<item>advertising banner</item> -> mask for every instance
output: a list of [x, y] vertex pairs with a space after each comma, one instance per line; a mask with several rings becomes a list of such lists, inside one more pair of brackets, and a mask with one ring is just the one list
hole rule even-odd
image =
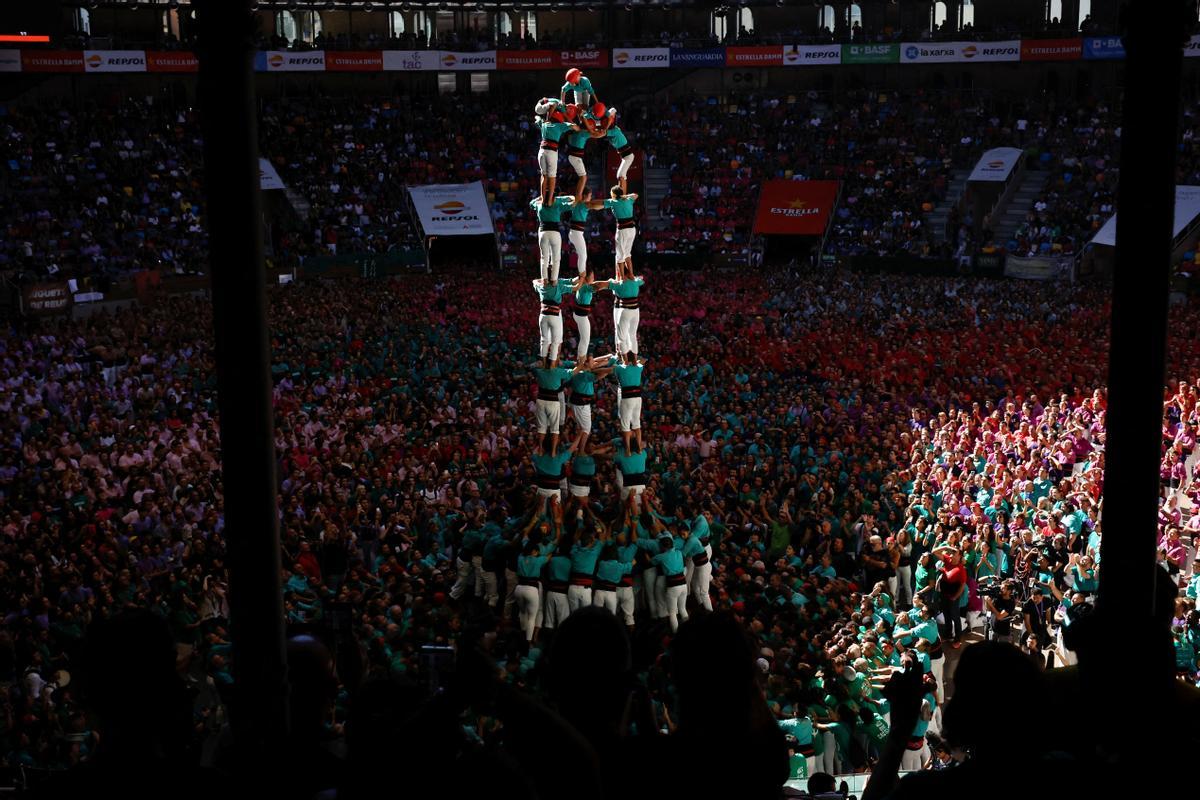
[[80, 73], [85, 71], [82, 51], [21, 51], [22, 72], [73, 72]]
[[847, 64], [891, 64], [898, 63], [900, 58], [900, 45], [895, 43], [887, 44], [844, 44], [840, 63]]
[[670, 64], [673, 68], [690, 67], [694, 68], [709, 67], [721, 67], [725, 65], [725, 49], [720, 47], [699, 49], [691, 49], [671, 48], [670, 53]]
[[331, 72], [377, 72], [383, 70], [383, 51], [327, 51], [325, 55], [325, 70]]
[[436, 68], [441, 71], [491, 71], [497, 69], [497, 56], [496, 51], [469, 52], [439, 51]]
[[[1192, 35], [1184, 45], [1183, 52], [1183, 57], [1200, 57], [1200, 35]], [[0, 67], [0, 71], [2, 71], [3, 67]]]
[[382, 51], [383, 69], [386, 71], [431, 71], [437, 69], [438, 51], [421, 51]]
[[986, 151], [974, 167], [968, 178], [969, 181], [1001, 182], [1006, 181], [1023, 153], [1020, 148], [1002, 147]]
[[1019, 40], [994, 42], [948, 42], [926, 43], [901, 43], [900, 48], [901, 63], [966, 63], [1019, 61], [1021, 54], [1021, 44]]
[[123, 50], [118, 51], [110, 50], [89, 50], [84, 52], [85, 71], [90, 72], [147, 72], [147, 63], [145, 51]]
[[1072, 280], [1074, 257], [1021, 257], [1009, 255], [1005, 260], [1004, 269], [1004, 276], [1032, 280]]
[[194, 53], [183, 51], [147, 51], [146, 56], [147, 60], [146, 64], [148, 72], [163, 73], [193, 73], [198, 71], [198, 60]]
[[264, 191], [271, 190], [282, 190], [286, 188], [274, 165], [267, 158], [259, 158], [260, 174], [260, 189]]
[[1055, 39], [1023, 40], [1021, 44], [1021, 61], [1052, 61], [1077, 60], [1082, 57], [1083, 47], [1083, 40], [1079, 38]]
[[805, 46], [785, 47], [783, 55], [783, 62], [785, 66], [806, 66], [828, 64], [836, 65], [841, 63], [842, 45], [818, 45], [816, 46]]
[[1091, 37], [1083, 39], [1083, 58], [1090, 60], [1109, 60], [1122, 59], [1126, 56], [1121, 38], [1116, 36], [1109, 37]]
[[33, 284], [24, 288], [22, 295], [22, 310], [27, 315], [49, 315], [69, 312], [74, 302], [74, 297], [68, 282], [58, 282]]
[[477, 181], [469, 184], [439, 184], [407, 187], [426, 236], [439, 235], [445, 236], [487, 234], [493, 233], [493, 224], [482, 183]]
[[726, 65], [733, 67], [773, 66], [783, 66], [783, 46], [775, 47], [732, 47], [726, 48]]
[[575, 67], [583, 69], [590, 68], [600, 68], [607, 67], [609, 63], [609, 51], [605, 49], [592, 49], [590, 50], [569, 50], [560, 52], [560, 65], [564, 67]]
[[645, 68], [666, 67], [670, 66], [670, 48], [662, 47], [658, 48], [631, 48], [613, 49], [612, 64], [614, 68]]
[[497, 67], [502, 70], [532, 70], [557, 69], [560, 65], [560, 51], [538, 50], [528, 50], [524, 51], [497, 51]]
[[21, 59], [21, 51], [17, 50], [0, 50], [0, 72], [20, 72], [22, 68]]
[[[1177, 238], [1200, 214], [1200, 186], [1188, 185], [1177, 185], [1175, 191], [1175, 205], [1172, 237]], [[1104, 224], [1089, 243], [1110, 246], [1116, 246], [1117, 214], [1113, 214]]]
[[269, 51], [262, 54], [265, 71], [270, 72], [292, 72], [325, 71], [325, 53], [321, 51], [300, 51], [296, 52], [284, 51]]
[[763, 184], [754, 225], [754, 233], [761, 234], [819, 235], [823, 234], [837, 198], [839, 181], [815, 181], [771, 180]]

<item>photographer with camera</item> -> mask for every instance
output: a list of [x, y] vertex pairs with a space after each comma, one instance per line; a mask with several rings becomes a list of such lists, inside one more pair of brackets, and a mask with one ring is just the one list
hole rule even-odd
[[1016, 609], [1016, 600], [1014, 596], [1014, 587], [1012, 581], [1005, 581], [996, 586], [992, 586], [985, 589], [981, 588], [980, 592], [984, 599], [984, 603], [991, 617], [990, 632], [992, 641], [1010, 642], [1012, 633], [1012, 619]]

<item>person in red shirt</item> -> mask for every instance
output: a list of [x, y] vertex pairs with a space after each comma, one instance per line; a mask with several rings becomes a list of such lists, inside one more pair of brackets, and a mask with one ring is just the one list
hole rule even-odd
[[937, 583], [941, 598], [941, 606], [945, 619], [945, 635], [953, 649], [961, 647], [962, 621], [959, 603], [966, 588], [967, 573], [963, 564], [961, 552], [955, 547], [947, 546], [934, 549], [933, 553], [941, 562], [939, 568], [941, 575]]

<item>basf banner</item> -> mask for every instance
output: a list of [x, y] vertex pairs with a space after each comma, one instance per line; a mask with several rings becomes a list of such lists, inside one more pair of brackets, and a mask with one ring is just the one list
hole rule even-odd
[[497, 53], [494, 51], [466, 52], [440, 51], [438, 55], [436, 69], [447, 71], [491, 71], [497, 69]]
[[1079, 38], [1066, 39], [1023, 40], [1021, 44], [1021, 61], [1050, 61], [1077, 60], [1082, 57], [1083, 45], [1083, 40]]
[[971, 172], [968, 179], [970, 181], [1001, 182], [1006, 181], [1019, 160], [1024, 151], [1018, 148], [1004, 147], [989, 150], [984, 153]]
[[900, 48], [900, 58], [902, 63], [961, 63], [1019, 61], [1021, 54], [1021, 44], [1019, 40], [995, 42], [948, 42], [926, 43], [901, 43]]
[[815, 181], [771, 180], [763, 184], [754, 225], [754, 233], [763, 234], [807, 235], [818, 236], [823, 234], [837, 198], [839, 181]]
[[726, 48], [726, 65], [733, 67], [773, 66], [782, 66], [784, 49], [781, 45], [774, 47], [732, 47]]
[[147, 72], [147, 67], [146, 55], [144, 51], [133, 51], [129, 50], [115, 51], [88, 50], [84, 52], [85, 72]]
[[1109, 60], [1122, 59], [1126, 56], [1121, 37], [1111, 36], [1113, 37], [1092, 37], [1083, 39], [1083, 58], [1090, 60]]
[[560, 52], [560, 65], [566, 67], [575, 67], [583, 69], [590, 68], [600, 68], [607, 67], [609, 63], [609, 51], [605, 49], [592, 49], [590, 50], [569, 50]]
[[438, 68], [438, 57], [440, 53], [436, 51], [418, 51], [383, 51], [382, 55], [383, 69], [387, 71], [431, 71]]
[[693, 68], [714, 67], [721, 67], [725, 65], [725, 49], [720, 47], [693, 49], [671, 48], [670, 53], [670, 65], [674, 68], [689, 67]]
[[325, 71], [325, 51], [301, 51], [297, 52], [283, 51], [269, 51], [262, 54], [263, 71], [272, 72], [294, 72]]
[[900, 45], [895, 43], [888, 44], [851, 44], [843, 45], [843, 50], [840, 63], [847, 64], [891, 64], [898, 63], [900, 56]]
[[804, 46], [784, 47], [783, 62], [785, 66], [836, 65], [841, 63], [842, 45], [819, 45], [815, 46]]
[[408, 190], [426, 236], [439, 235], [443, 236], [489, 234], [493, 233], [493, 224], [482, 183], [478, 181], [470, 184], [439, 184], [423, 186], [409, 186]]
[[645, 68], [666, 67], [670, 66], [670, 48], [622, 48], [613, 50], [612, 59], [613, 68]]

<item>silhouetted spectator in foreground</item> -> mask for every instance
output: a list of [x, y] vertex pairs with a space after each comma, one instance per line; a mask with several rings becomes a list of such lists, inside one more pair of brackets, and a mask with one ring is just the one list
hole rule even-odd
[[94, 757], [85, 764], [54, 779], [34, 791], [35, 798], [197, 798], [227, 797], [228, 790], [218, 773], [200, 768], [192, 747], [192, 705], [186, 687], [176, 671], [176, 649], [168, 625], [148, 611], [127, 611], [92, 624], [86, 640], [80, 673], [84, 703], [94, 720], [100, 737]]

